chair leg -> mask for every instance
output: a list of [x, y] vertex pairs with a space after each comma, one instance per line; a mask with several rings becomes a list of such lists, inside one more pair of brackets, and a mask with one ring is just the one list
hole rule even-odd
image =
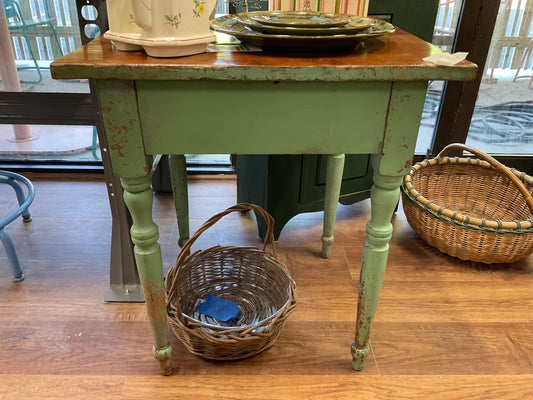
[[41, 82], [43, 77], [39, 66], [35, 56], [32, 49], [31, 44], [28, 37], [27, 36], [25, 31], [23, 31], [23, 35], [31, 57], [33, 61], [40, 79], [36, 80], [38, 81], [20, 81], [23, 83], [32, 83], [37, 84]]
[[0, 241], [3, 243], [12, 272], [14, 281], [17, 282], [24, 280], [25, 276], [21, 268], [15, 249], [13, 242], [10, 237], [4, 229], [0, 229]]
[[96, 160], [100, 160], [100, 158], [97, 153], [98, 147], [98, 137], [97, 130], [96, 126], [93, 126], [93, 131], [92, 142], [91, 151], [94, 159]]
[[522, 68], [523, 67], [528, 56], [531, 51], [531, 47], [530, 47], [526, 49], [522, 58], [519, 66], [515, 75], [513, 79], [513, 82], [520, 78], [519, 74]]
[[49, 25], [51, 29], [53, 36], [58, 47], [59, 52], [62, 57], [64, 54], [62, 50], [62, 48], [56, 32], [55, 28], [51, 22], [50, 21]]
[[[11, 178], [7, 178], [4, 183], [9, 184], [15, 191], [19, 205], [22, 205], [26, 199], [23, 188], [22, 187], [19, 182]], [[29, 211], [29, 207], [28, 207], [22, 211], [22, 214], [23, 222], [30, 222], [32, 219]]]
[[513, 83], [514, 82], [519, 78], [519, 74], [524, 63], [530, 50], [531, 49], [527, 49], [524, 54], [522, 58], [519, 66], [513, 79]]
[[500, 52], [501, 53], [502, 46], [500, 44], [496, 44], [493, 52], [491, 55], [492, 59], [491, 61], [490, 72], [488, 80], [488, 85], [487, 89], [492, 87], [495, 67], [496, 69], [498, 61], [498, 58], [494, 55], [496, 55]]
[[[514, 82], [518, 79], [530, 77], [526, 75], [522, 76], [518, 75], [523, 67], [525, 66], [527, 58], [531, 52], [533, 48], [533, 40], [531, 40], [527, 46], [516, 73], [513, 79], [513, 83]], [[533, 88], [533, 75], [531, 75], [530, 80], [528, 86], [529, 90]]]

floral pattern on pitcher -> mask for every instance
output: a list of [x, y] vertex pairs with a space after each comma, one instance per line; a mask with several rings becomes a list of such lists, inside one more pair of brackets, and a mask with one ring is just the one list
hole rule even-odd
[[204, 0], [193, 0], [194, 4], [193, 12], [195, 17], [200, 17], [205, 11], [205, 4]]
[[166, 23], [170, 24], [172, 26], [177, 29], [180, 22], [181, 17], [181, 13], [178, 13], [178, 15], [165, 15]]

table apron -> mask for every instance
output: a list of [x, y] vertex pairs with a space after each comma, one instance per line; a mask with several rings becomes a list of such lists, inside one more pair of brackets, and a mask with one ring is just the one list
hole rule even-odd
[[388, 113], [392, 82], [301, 82], [285, 81], [265, 82], [243, 81], [135, 81], [139, 116], [145, 152], [149, 154], [189, 153], [198, 154], [234, 153], [249, 154], [280, 154], [375, 153], [380, 151]]

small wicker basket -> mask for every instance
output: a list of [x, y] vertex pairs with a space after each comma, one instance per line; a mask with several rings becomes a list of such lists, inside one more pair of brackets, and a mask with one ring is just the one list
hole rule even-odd
[[[253, 356], [271, 347], [275, 342], [282, 330], [286, 319], [296, 307], [295, 286], [285, 266], [276, 259], [273, 230], [274, 222], [272, 216], [259, 206], [251, 204], [238, 204], [210, 218], [190, 238], [183, 246], [179, 254], [175, 265], [167, 274], [165, 284], [167, 295], [167, 313], [172, 330], [190, 352], [201, 357], [214, 360], [234, 360]], [[267, 232], [262, 250], [253, 247], [217, 246], [188, 255], [191, 247], [199, 236], [224, 216], [232, 212], [241, 212], [250, 210], [260, 213], [267, 224]], [[226, 323], [215, 318], [206, 316], [198, 311], [198, 305], [207, 299], [208, 294], [238, 303], [240, 310], [238, 316]], [[273, 253], [265, 251], [270, 244]]]
[[[524, 258], [533, 251], [533, 177], [506, 167], [488, 155], [474, 148], [460, 144], [451, 144], [442, 150], [438, 157], [415, 164], [409, 174], [404, 177], [402, 188], [403, 206], [408, 222], [421, 238], [444, 253], [466, 260], [485, 263], [511, 263]], [[480, 159], [449, 157], [445, 155], [452, 149], [466, 150]]]

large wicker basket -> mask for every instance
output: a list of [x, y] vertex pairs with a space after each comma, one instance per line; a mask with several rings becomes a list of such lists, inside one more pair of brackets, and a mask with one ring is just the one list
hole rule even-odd
[[[403, 205], [408, 222], [421, 238], [444, 253], [466, 260], [485, 263], [512, 263], [525, 257], [533, 251], [533, 178], [521, 172], [508, 168], [483, 152], [463, 144], [453, 144], [448, 146], [435, 158], [414, 165], [409, 174], [405, 176], [402, 187]], [[453, 149], [467, 150], [479, 159], [445, 156]]]
[[[182, 247], [175, 265], [167, 274], [165, 285], [167, 292], [167, 312], [172, 330], [189, 351], [204, 358], [216, 360], [234, 360], [253, 356], [271, 347], [275, 342], [282, 330], [286, 319], [294, 309], [296, 304], [294, 283], [285, 266], [276, 259], [273, 230], [274, 220], [263, 208], [252, 204], [238, 204], [212, 217], [201, 226]], [[263, 250], [251, 247], [217, 246], [188, 255], [192, 245], [200, 235], [224, 216], [232, 212], [240, 212], [250, 210], [262, 215], [268, 225]], [[239, 315], [226, 323], [198, 312], [198, 305], [205, 301], [208, 294], [237, 303], [240, 309]], [[270, 244], [273, 253], [265, 251]]]

